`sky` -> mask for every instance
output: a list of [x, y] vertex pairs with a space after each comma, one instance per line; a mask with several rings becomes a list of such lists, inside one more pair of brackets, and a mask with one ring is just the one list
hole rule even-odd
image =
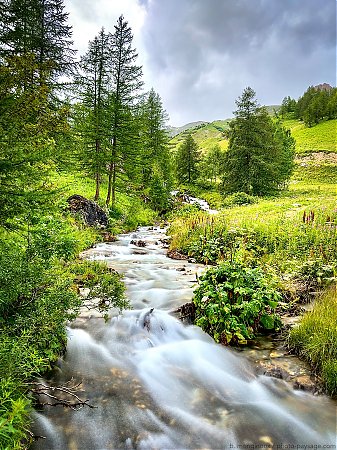
[[280, 104], [286, 95], [298, 99], [310, 85], [315, 85], [326, 82], [336, 87], [336, 0], [65, 0], [65, 8], [69, 15], [69, 22], [73, 27], [74, 45], [80, 55], [86, 52], [89, 40], [93, 39], [102, 27], [112, 32], [119, 16], [123, 14], [133, 33], [133, 43], [139, 55], [137, 63], [143, 66], [143, 78], [146, 90], [153, 88], [160, 96], [170, 118], [169, 123], [175, 127], [194, 121], [211, 121], [231, 117], [236, 107], [235, 101], [248, 85], [254, 89], [260, 104], [269, 105]]

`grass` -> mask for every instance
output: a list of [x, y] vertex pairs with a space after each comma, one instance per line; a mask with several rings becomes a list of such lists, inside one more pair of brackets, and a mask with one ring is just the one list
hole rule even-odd
[[331, 120], [319, 123], [319, 124], [313, 127], [306, 127], [303, 123], [296, 120], [284, 120], [282, 125], [291, 130], [292, 135], [296, 141], [296, 150], [297, 154], [308, 153], [315, 151], [337, 152], [336, 136], [337, 128], [337, 120]]
[[293, 350], [309, 363], [321, 377], [327, 391], [332, 395], [337, 395], [337, 288], [335, 286], [325, 292], [320, 298], [316, 300], [313, 310], [304, 315], [298, 326], [294, 327], [289, 336], [289, 346]]

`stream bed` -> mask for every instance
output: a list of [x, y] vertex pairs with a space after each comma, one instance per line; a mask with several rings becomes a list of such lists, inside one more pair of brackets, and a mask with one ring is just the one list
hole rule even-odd
[[[85, 407], [77, 411], [51, 406], [34, 413], [34, 434], [46, 437], [34, 443], [33, 449], [55, 450], [156, 449], [160, 450], [175, 449], [276, 448], [280, 449], [303, 448], [336, 448], [336, 403], [324, 396], [315, 396], [299, 390], [295, 391], [286, 381], [257, 374], [247, 357], [217, 344], [197, 327], [184, 325], [170, 313], [191, 299], [197, 276], [204, 270], [203, 266], [167, 258], [163, 243], [166, 237], [164, 229], [144, 227], [135, 232], [119, 236], [118, 242], [99, 244], [83, 253], [83, 257], [104, 261], [111, 267], [124, 274], [124, 280], [133, 309], [112, 317], [106, 322], [92, 311], [83, 311], [68, 329], [68, 344], [66, 356], [58, 365], [50, 383], [66, 383], [72, 380], [81, 386], [80, 396], [88, 400], [95, 408]], [[145, 247], [134, 245], [141, 240]]]

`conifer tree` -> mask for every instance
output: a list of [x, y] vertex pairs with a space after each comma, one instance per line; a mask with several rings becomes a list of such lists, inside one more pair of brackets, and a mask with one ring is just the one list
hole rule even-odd
[[30, 70], [25, 84], [47, 83], [56, 88], [59, 76], [71, 74], [74, 66], [74, 59], [75, 51], [72, 47], [72, 33], [71, 26], [67, 23], [68, 15], [64, 10], [63, 0], [3, 0], [3, 10], [1, 16], [2, 20], [0, 38], [0, 58], [33, 54], [35, 58], [35, 74]]
[[191, 135], [192, 134], [188, 134], [184, 141], [178, 149], [176, 156], [176, 172], [179, 184], [185, 182], [190, 183], [196, 180], [199, 173], [198, 164], [200, 160], [200, 154], [197, 143], [196, 143]]
[[[168, 116], [166, 112], [163, 108], [162, 102], [160, 96], [152, 88], [146, 97], [143, 107], [142, 123], [143, 125], [142, 131], [143, 139], [143, 150], [141, 162], [142, 172], [142, 182], [145, 187], [150, 186], [152, 192], [154, 192], [153, 186], [156, 185], [156, 201], [153, 202], [156, 209], [160, 209], [167, 204], [170, 193], [172, 182], [172, 168], [170, 155], [168, 147], [168, 135], [166, 127]], [[163, 197], [159, 202], [158, 192], [161, 192]]]
[[217, 144], [210, 148], [210, 149], [207, 153], [202, 159], [200, 165], [200, 169], [205, 178], [209, 179], [214, 182], [216, 182], [218, 177], [222, 176], [223, 169], [224, 153], [218, 144]]
[[115, 26], [115, 30], [111, 37], [110, 57], [111, 59], [111, 78], [112, 88], [110, 97], [111, 125], [111, 140], [112, 142], [109, 163], [108, 190], [106, 200], [106, 205], [114, 204], [117, 185], [117, 176], [122, 176], [129, 159], [132, 158], [133, 142], [138, 134], [135, 128], [135, 123], [133, 119], [133, 110], [143, 84], [141, 79], [142, 75], [142, 68], [136, 65], [137, 54], [135, 49], [132, 48], [132, 42], [133, 38], [131, 30], [123, 16], [120, 16]]
[[289, 178], [293, 167], [294, 149], [294, 141], [288, 132], [273, 123], [265, 108], [260, 107], [255, 98], [255, 91], [249, 87], [244, 90], [241, 97], [236, 101], [237, 107], [234, 120], [230, 122], [229, 141], [229, 146], [224, 159], [224, 173], [223, 184], [226, 192], [243, 192], [256, 195], [264, 195], [275, 191], [282, 187]]
[[109, 57], [109, 36], [102, 28], [99, 34], [94, 40], [89, 42], [89, 47], [87, 53], [81, 58], [80, 67], [80, 72], [76, 78], [76, 89], [82, 104], [76, 106], [75, 111], [75, 131], [79, 133], [81, 137], [83, 145], [83, 151], [80, 157], [83, 165], [89, 174], [94, 176], [96, 185], [95, 200], [99, 200], [101, 179], [106, 167], [107, 161], [107, 150], [109, 146], [109, 137], [111, 137], [109, 118], [109, 90], [110, 86]]

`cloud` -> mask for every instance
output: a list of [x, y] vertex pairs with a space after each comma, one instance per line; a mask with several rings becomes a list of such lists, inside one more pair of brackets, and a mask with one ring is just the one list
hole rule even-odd
[[322, 0], [318, 5], [317, 0], [95, 0], [64, 0], [74, 29], [74, 41], [82, 54], [86, 50], [88, 41], [94, 37], [102, 26], [111, 31], [121, 13], [131, 26], [134, 36], [134, 44], [139, 54], [139, 63], [143, 65], [144, 78], [147, 89], [153, 87], [160, 95], [173, 123], [178, 125], [195, 120], [210, 120], [229, 117], [235, 107], [235, 100], [246, 86], [252, 86], [256, 91], [261, 104], [279, 104], [286, 95], [298, 98], [308, 86], [324, 82], [336, 84], [336, 0]]
[[234, 100], [248, 84], [256, 89], [262, 103], [280, 103], [285, 95], [299, 96], [309, 85], [325, 81], [335, 83], [335, 12], [336, 0], [325, 0], [318, 6], [316, 0], [211, 0], [172, 0], [164, 2], [160, 0], [150, 0], [147, 5], [147, 12], [143, 29], [143, 45], [147, 53], [148, 70], [156, 75], [152, 80], [169, 110], [176, 111], [171, 117], [176, 122], [188, 117], [192, 120], [229, 116], [234, 106]]
[[141, 32], [145, 18], [146, 10], [144, 1], [130, 0], [65, 0], [65, 8], [69, 15], [69, 21], [73, 28], [73, 36], [76, 47], [80, 55], [84, 54], [88, 47], [88, 41], [93, 39], [103, 26], [108, 31], [114, 32], [114, 26], [117, 22], [118, 17], [123, 14], [128, 23], [131, 28], [136, 41], [139, 40], [138, 37]]

